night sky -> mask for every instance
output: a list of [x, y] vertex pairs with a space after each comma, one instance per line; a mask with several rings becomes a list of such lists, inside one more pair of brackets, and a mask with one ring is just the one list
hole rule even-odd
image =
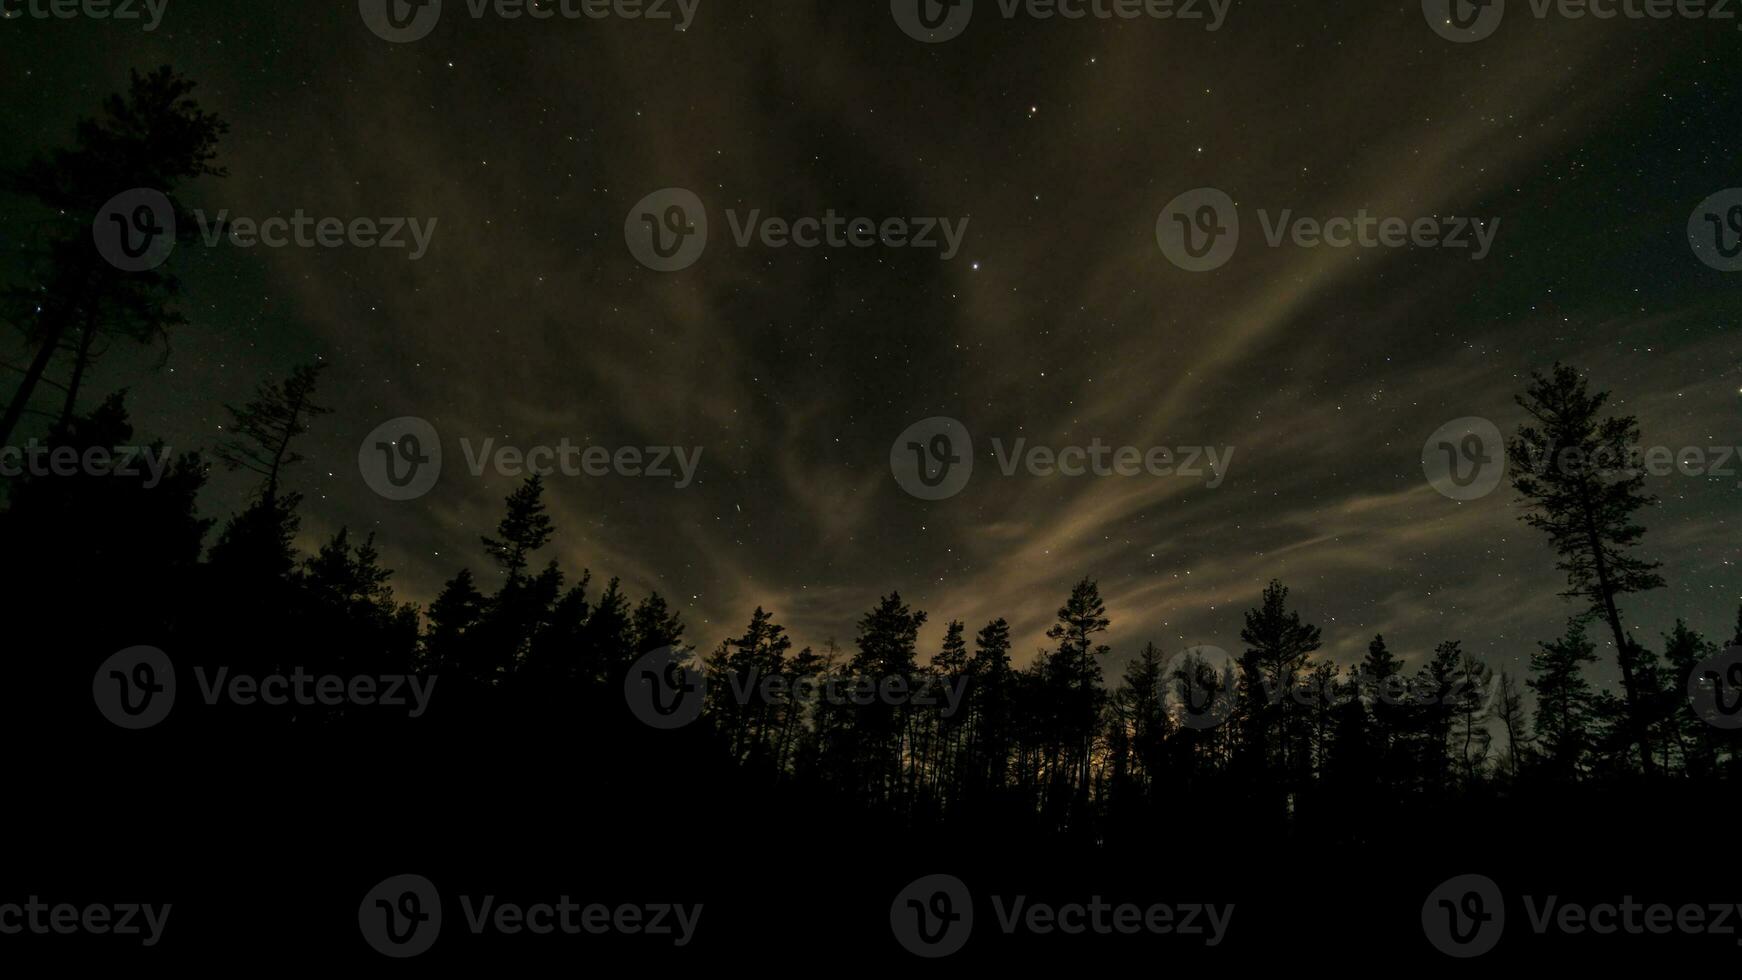
[[[1646, 445], [1742, 446], [1742, 275], [1708, 269], [1689, 248], [1688, 217], [1709, 194], [1741, 185], [1737, 23], [1536, 20], [1521, 1], [1490, 39], [1455, 45], [1428, 29], [1419, 2], [1236, 1], [1219, 31], [1180, 20], [1006, 20], [985, 0], [965, 33], [942, 44], [909, 39], [883, 2], [704, 0], [687, 32], [666, 21], [472, 19], [456, 0], [428, 38], [395, 45], [368, 30], [354, 2], [251, 3], [169, 0], [161, 25], [24, 18], [0, 22], [4, 164], [57, 144], [135, 69], [167, 63], [200, 83], [200, 102], [232, 123], [220, 158], [231, 176], [192, 185], [182, 199], [211, 213], [438, 219], [427, 255], [379, 249], [180, 247], [173, 256], [191, 323], [162, 351], [118, 348], [98, 369], [91, 396], [129, 385], [135, 424], [179, 449], [208, 449], [224, 436], [224, 404], [318, 356], [326, 405], [288, 482], [304, 494], [302, 548], [311, 550], [342, 526], [376, 534], [401, 599], [426, 603], [460, 567], [488, 568], [477, 537], [492, 530], [516, 477], [468, 474], [458, 442], [703, 447], [697, 480], [557, 476], [547, 482], [562, 566], [668, 596], [704, 647], [737, 632], [760, 603], [804, 643], [852, 642], [854, 620], [890, 589], [932, 615], [921, 650], [933, 650], [947, 620], [1009, 617], [1025, 661], [1075, 579], [1097, 577], [1112, 618], [1113, 669], [1145, 641], [1239, 648], [1240, 614], [1276, 576], [1345, 663], [1378, 631], [1413, 661], [1444, 638], [1513, 672], [1575, 611], [1543, 537], [1520, 524], [1511, 489], [1462, 503], [1437, 493], [1422, 474], [1422, 442], [1446, 421], [1480, 415], [1511, 432], [1529, 371], [1571, 361], [1641, 420]], [[1627, 603], [1628, 620], [1651, 645], [1679, 614], [1713, 635], [1730, 628], [1742, 588], [1735, 526], [1742, 460], [1726, 478], [1655, 477], [1644, 554], [1662, 561], [1669, 588]], [[1267, 247], [1256, 211], [1325, 217], [1372, 215], [1500, 218], [1493, 250]], [[737, 248], [726, 209], [767, 215], [967, 218], [960, 254], [909, 248]], [[991, 438], [1010, 443], [1236, 447], [1225, 478], [1002, 476]], [[412, 502], [384, 501], [363, 482], [357, 450], [371, 429], [400, 415], [425, 418], [440, 432], [447, 464], [437, 488]], [[1181, 192], [1220, 187], [1242, 208], [1242, 246], [1227, 266], [1202, 274], [1176, 269], [1156, 245], [1157, 214]], [[708, 207], [710, 243], [693, 267], [662, 274], [631, 257], [623, 226], [637, 200], [668, 186], [692, 189]], [[955, 497], [929, 502], [904, 493], [890, 472], [890, 446], [912, 422], [957, 418], [974, 436], [975, 476]], [[238, 509], [251, 483], [216, 467], [202, 507], [220, 519]], [[0, 244], [17, 249], [25, 211], [5, 201]]]

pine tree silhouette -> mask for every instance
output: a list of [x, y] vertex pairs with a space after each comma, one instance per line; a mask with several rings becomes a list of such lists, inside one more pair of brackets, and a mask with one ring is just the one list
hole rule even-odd
[[1663, 587], [1657, 565], [1632, 554], [1645, 532], [1635, 521], [1636, 512], [1656, 502], [1644, 489], [1645, 472], [1627, 468], [1640, 439], [1634, 417], [1599, 417], [1610, 396], [1607, 392], [1590, 393], [1588, 381], [1573, 368], [1556, 363], [1549, 375], [1534, 371], [1528, 391], [1517, 400], [1533, 421], [1522, 426], [1508, 447], [1513, 484], [1529, 508], [1521, 520], [1547, 534], [1570, 584], [1566, 596], [1584, 599], [1610, 629], [1625, 689], [1627, 713], [1622, 728], [1639, 752], [1638, 761], [1648, 775], [1657, 770], [1649, 733], [1650, 715], [1658, 698], [1651, 686], [1646, 652], [1624, 631], [1618, 601], [1627, 595]]
[[107, 97], [100, 117], [80, 120], [71, 147], [38, 156], [3, 180], [7, 190], [40, 203], [48, 215], [38, 241], [27, 254], [28, 276], [24, 284], [7, 288], [0, 302], [34, 352], [0, 418], [0, 445], [8, 444], [32, 400], [57, 355], [71, 353], [73, 360], [56, 420], [64, 426], [74, 415], [81, 386], [104, 337], [149, 342], [164, 339], [186, 319], [171, 306], [180, 292], [180, 280], [161, 268], [124, 273], [99, 254], [91, 232], [101, 210], [111, 198], [139, 187], [168, 195], [179, 241], [193, 242], [195, 226], [172, 195], [181, 184], [202, 177], [222, 177], [225, 171], [213, 165], [217, 142], [229, 127], [215, 115], [204, 112], [190, 96], [195, 84], [163, 67], [145, 75], [133, 71], [127, 94]]

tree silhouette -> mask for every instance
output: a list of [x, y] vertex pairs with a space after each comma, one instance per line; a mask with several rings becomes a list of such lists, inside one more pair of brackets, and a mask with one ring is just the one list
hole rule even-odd
[[452, 687], [466, 681], [475, 686], [486, 682], [488, 678], [471, 674], [470, 667], [479, 660], [471, 651], [476, 639], [474, 632], [482, 621], [487, 600], [477, 587], [470, 569], [462, 569], [446, 583], [427, 611], [429, 625], [424, 637], [425, 654], [430, 671], [452, 679]]
[[1641, 650], [1623, 629], [1618, 600], [1626, 595], [1662, 587], [1658, 563], [1645, 561], [1632, 553], [1645, 531], [1635, 520], [1636, 512], [1656, 501], [1644, 492], [1644, 472], [1626, 468], [1638, 444], [1639, 430], [1634, 417], [1599, 417], [1610, 396], [1608, 392], [1591, 393], [1585, 378], [1572, 368], [1557, 363], [1548, 376], [1534, 371], [1528, 391], [1517, 400], [1535, 423], [1522, 425], [1509, 447], [1513, 484], [1529, 508], [1522, 520], [1547, 534], [1571, 586], [1566, 596], [1585, 599], [1611, 629], [1629, 710], [1623, 727], [1639, 750], [1639, 761], [1648, 775], [1657, 769], [1650, 742], [1648, 714], [1656, 693], [1647, 688]]
[[1505, 766], [1508, 777], [1514, 781], [1518, 780], [1522, 768], [1529, 758], [1531, 737], [1528, 732], [1523, 697], [1515, 679], [1509, 672], [1502, 670], [1495, 681], [1495, 717], [1506, 737]]
[[527, 566], [529, 554], [543, 547], [551, 539], [554, 529], [542, 500], [543, 489], [542, 476], [533, 475], [511, 494], [507, 501], [507, 513], [498, 525], [496, 540], [485, 535], [480, 539], [487, 552], [511, 582], [522, 575]]
[[1455, 721], [1459, 713], [1457, 684], [1464, 657], [1458, 641], [1446, 641], [1437, 646], [1431, 659], [1419, 672], [1408, 707], [1415, 716], [1414, 727], [1418, 733], [1415, 776], [1421, 788], [1431, 793], [1448, 785], [1453, 767], [1451, 740]]
[[237, 436], [220, 443], [214, 454], [233, 470], [249, 470], [263, 479], [256, 498], [240, 513], [227, 522], [212, 550], [210, 564], [221, 572], [218, 585], [234, 597], [254, 589], [264, 595], [281, 594], [298, 561], [292, 545], [300, 528], [300, 494], [282, 492], [283, 471], [303, 458], [291, 448], [294, 441], [307, 433], [309, 421], [330, 412], [312, 400], [323, 365], [308, 365], [295, 368], [287, 382], [260, 384], [255, 398], [242, 407], [227, 406]]
[[1052, 696], [1061, 709], [1053, 766], [1055, 774], [1064, 775], [1064, 765], [1073, 768], [1077, 792], [1072, 801], [1079, 812], [1086, 804], [1095, 739], [1103, 698], [1101, 661], [1111, 649], [1094, 641], [1097, 635], [1106, 631], [1110, 623], [1096, 583], [1087, 577], [1077, 581], [1064, 605], [1057, 612], [1057, 622], [1047, 631], [1047, 638], [1058, 644], [1046, 662]]
[[1008, 622], [999, 617], [977, 631], [970, 667], [972, 682], [969, 695], [970, 731], [967, 750], [968, 758], [962, 770], [969, 782], [963, 793], [977, 804], [1002, 791], [1008, 774], [1011, 731], [1011, 702], [1014, 680], [1010, 657], [1011, 642]]
[[303, 456], [292, 449], [293, 442], [308, 431], [308, 425], [315, 418], [329, 414], [331, 410], [315, 403], [313, 396], [326, 363], [314, 363], [295, 367], [287, 381], [263, 383], [257, 390], [256, 397], [240, 408], [230, 405], [224, 406], [232, 419], [230, 429], [238, 435], [220, 443], [213, 454], [233, 470], [246, 470], [263, 478], [259, 496], [270, 506], [277, 500], [284, 469], [303, 460]]
[[1495, 677], [1490, 667], [1483, 661], [1465, 653], [1460, 656], [1452, 688], [1449, 692], [1448, 707], [1453, 715], [1453, 730], [1451, 734], [1462, 766], [1463, 787], [1476, 786], [1480, 774], [1487, 764], [1493, 741], [1493, 734], [1489, 725], [1492, 699], [1497, 693]]
[[[1717, 730], [1698, 717], [1691, 702], [1685, 696], [1673, 700], [1673, 708], [1664, 719], [1658, 734], [1660, 760], [1666, 770], [1678, 764], [1691, 776], [1705, 776], [1715, 771], [1721, 746]], [[1719, 649], [1678, 618], [1669, 634], [1664, 636], [1664, 656], [1669, 673], [1669, 688], [1682, 693], [1688, 690], [1699, 664]]]
[[164, 67], [145, 75], [133, 71], [127, 94], [107, 97], [99, 117], [79, 121], [70, 147], [37, 156], [4, 179], [5, 189], [38, 202], [52, 216], [26, 257], [30, 273], [26, 284], [8, 289], [0, 300], [6, 316], [34, 351], [0, 419], [0, 445], [8, 444], [24, 414], [57, 354], [71, 353], [73, 362], [57, 419], [63, 426], [72, 418], [90, 362], [100, 354], [99, 337], [118, 337], [144, 342], [163, 339], [186, 319], [170, 306], [181, 291], [178, 278], [160, 269], [126, 273], [108, 263], [97, 251], [91, 231], [103, 206], [116, 195], [135, 188], [153, 189], [169, 196], [179, 241], [194, 241], [194, 228], [172, 195], [179, 185], [202, 176], [223, 176], [225, 171], [213, 165], [218, 140], [229, 127], [189, 97], [195, 84]]
[[1259, 607], [1246, 611], [1241, 638], [1247, 646], [1240, 659], [1243, 702], [1247, 711], [1243, 718], [1243, 741], [1252, 764], [1260, 769], [1288, 774], [1286, 780], [1298, 780], [1310, 761], [1300, 727], [1301, 718], [1292, 695], [1303, 671], [1310, 669], [1309, 658], [1321, 645], [1319, 628], [1303, 622], [1298, 612], [1287, 609], [1288, 589], [1274, 579], [1265, 588]]
[[1535, 737], [1545, 768], [1553, 777], [1575, 780], [1584, 773], [1591, 741], [1590, 726], [1595, 711], [1593, 690], [1582, 674], [1582, 667], [1597, 660], [1582, 619], [1569, 620], [1566, 635], [1555, 641], [1541, 643], [1530, 664], [1536, 676], [1527, 683], [1537, 697]]

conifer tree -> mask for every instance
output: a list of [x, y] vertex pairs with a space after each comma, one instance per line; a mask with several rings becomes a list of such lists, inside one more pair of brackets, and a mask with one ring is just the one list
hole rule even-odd
[[1660, 753], [1669, 769], [1671, 749], [1679, 757], [1687, 775], [1706, 778], [1716, 770], [1719, 745], [1715, 729], [1697, 715], [1693, 703], [1686, 695], [1698, 665], [1716, 651], [1716, 647], [1678, 618], [1671, 632], [1664, 637], [1664, 658], [1667, 663], [1670, 691], [1680, 694], [1674, 700], [1672, 710], [1666, 713], [1659, 736], [1664, 745]]
[[1531, 736], [1525, 715], [1523, 697], [1516, 680], [1510, 672], [1503, 670], [1498, 674], [1495, 705], [1496, 717], [1507, 739], [1506, 753], [1504, 758], [1508, 776], [1516, 782], [1530, 753]]
[[427, 611], [429, 626], [424, 639], [425, 653], [431, 672], [453, 678], [452, 687], [464, 680], [479, 684], [485, 681], [480, 672], [469, 669], [480, 659], [470, 654], [478, 639], [474, 634], [483, 619], [488, 600], [476, 586], [470, 569], [461, 569], [443, 588]]
[[1544, 764], [1554, 776], [1575, 779], [1583, 772], [1591, 743], [1590, 727], [1596, 708], [1592, 688], [1583, 675], [1583, 666], [1597, 661], [1594, 648], [1587, 636], [1584, 621], [1577, 618], [1569, 621], [1566, 634], [1556, 641], [1540, 643], [1538, 651], [1532, 656], [1531, 667], [1535, 675], [1527, 683], [1537, 697], [1535, 736]]
[[1008, 622], [1001, 618], [989, 622], [977, 632], [970, 667], [973, 680], [968, 703], [972, 712], [971, 767], [977, 790], [988, 791], [1002, 787], [1007, 772], [1008, 756], [1012, 739], [1010, 709], [1013, 680], [1010, 657], [1011, 642]]
[[329, 409], [314, 403], [313, 395], [326, 364], [318, 362], [295, 367], [286, 382], [267, 382], [257, 389], [256, 397], [241, 407], [225, 406], [232, 420], [229, 428], [238, 435], [220, 443], [213, 454], [232, 470], [246, 470], [262, 477], [260, 496], [269, 506], [278, 500], [284, 469], [302, 461], [304, 457], [292, 448], [293, 442], [308, 431], [308, 425], [313, 419], [331, 413]]
[[1643, 651], [1624, 629], [1618, 602], [1628, 595], [1663, 587], [1657, 564], [1633, 553], [1645, 533], [1635, 515], [1656, 500], [1644, 491], [1645, 472], [1629, 467], [1641, 433], [1634, 417], [1601, 416], [1610, 393], [1590, 391], [1587, 380], [1574, 369], [1557, 363], [1548, 375], [1534, 371], [1528, 391], [1516, 400], [1530, 417], [1508, 446], [1513, 484], [1528, 508], [1521, 519], [1547, 535], [1570, 585], [1566, 596], [1581, 599], [1610, 628], [1626, 696], [1627, 717], [1624, 723], [1629, 742], [1638, 746], [1640, 765], [1648, 775], [1658, 770], [1648, 731], [1657, 693], [1649, 689]]
[[98, 253], [92, 231], [105, 204], [127, 190], [142, 188], [163, 193], [169, 201], [176, 240], [193, 242], [196, 227], [172, 196], [180, 185], [200, 177], [224, 177], [224, 171], [214, 165], [217, 143], [229, 126], [190, 97], [195, 84], [164, 67], [146, 74], [131, 73], [128, 91], [105, 98], [100, 116], [79, 121], [71, 147], [36, 156], [0, 182], [9, 191], [40, 204], [48, 216], [40, 242], [26, 254], [27, 277], [0, 296], [0, 305], [33, 352], [0, 418], [0, 445], [8, 444], [57, 355], [73, 356], [57, 420], [64, 425], [73, 417], [89, 366], [101, 351], [100, 337], [147, 342], [158, 340], [187, 321], [172, 305], [180, 292], [179, 280], [163, 268], [123, 272]]
[[1459, 658], [1450, 706], [1455, 717], [1452, 734], [1456, 754], [1462, 765], [1465, 789], [1474, 786], [1487, 761], [1492, 744], [1492, 733], [1489, 727], [1491, 704], [1495, 679], [1489, 666], [1483, 661], [1467, 653]]
[[1410, 705], [1413, 725], [1418, 735], [1417, 757], [1419, 769], [1416, 775], [1423, 788], [1431, 792], [1448, 785], [1451, 764], [1451, 738], [1458, 710], [1456, 685], [1463, 657], [1459, 641], [1446, 641], [1439, 645], [1430, 661], [1419, 671], [1413, 687]]
[[530, 554], [546, 545], [555, 531], [542, 499], [543, 489], [542, 477], [536, 474], [530, 477], [506, 499], [507, 513], [497, 526], [497, 539], [482, 535], [480, 539], [486, 551], [511, 582], [523, 575], [528, 563]]
[[323, 364], [298, 366], [284, 383], [268, 382], [258, 387], [256, 397], [241, 408], [227, 406], [235, 436], [220, 443], [214, 454], [231, 469], [252, 472], [262, 479], [257, 496], [226, 524], [211, 552], [210, 563], [220, 571], [225, 586], [266, 597], [291, 575], [299, 564], [293, 544], [301, 525], [298, 510], [302, 495], [282, 491], [283, 471], [303, 458], [291, 447], [297, 438], [307, 433], [310, 420], [330, 412], [312, 400]]
[[1245, 624], [1240, 635], [1246, 646], [1241, 658], [1247, 740], [1255, 743], [1254, 761], [1262, 766], [1276, 765], [1286, 772], [1297, 769], [1304, 760], [1298, 759], [1299, 747], [1289, 735], [1298, 705], [1292, 695], [1310, 658], [1321, 646], [1319, 628], [1303, 622], [1298, 612], [1287, 608], [1289, 589], [1274, 579], [1266, 585], [1259, 607], [1245, 611]]
[[640, 600], [632, 614], [630, 626], [634, 651], [637, 655], [680, 642], [685, 630], [680, 613], [671, 611], [665, 599], [656, 591]]
[[1096, 582], [1086, 577], [1077, 582], [1046, 635], [1057, 644], [1049, 661], [1057, 694], [1063, 702], [1060, 724], [1061, 745], [1067, 738], [1076, 789], [1075, 804], [1079, 810], [1086, 804], [1094, 755], [1094, 741], [1104, 694], [1101, 661], [1111, 648], [1094, 640], [1111, 625]]

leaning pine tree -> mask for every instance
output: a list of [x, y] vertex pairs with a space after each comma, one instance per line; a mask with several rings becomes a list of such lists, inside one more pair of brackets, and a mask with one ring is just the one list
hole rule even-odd
[[1627, 595], [1664, 586], [1657, 565], [1632, 554], [1645, 531], [1635, 520], [1635, 513], [1656, 501], [1643, 490], [1644, 474], [1628, 465], [1640, 435], [1635, 417], [1599, 417], [1610, 396], [1607, 392], [1590, 393], [1586, 380], [1574, 369], [1557, 363], [1548, 376], [1534, 371], [1528, 391], [1516, 400], [1530, 417], [1507, 447], [1513, 483], [1528, 509], [1522, 520], [1547, 534], [1570, 586], [1564, 596], [1583, 599], [1612, 632], [1626, 696], [1628, 745], [1637, 745], [1641, 767], [1649, 775], [1657, 773], [1648, 727], [1656, 692], [1647, 690], [1647, 671], [1642, 669], [1643, 651], [1623, 629], [1618, 600]]

